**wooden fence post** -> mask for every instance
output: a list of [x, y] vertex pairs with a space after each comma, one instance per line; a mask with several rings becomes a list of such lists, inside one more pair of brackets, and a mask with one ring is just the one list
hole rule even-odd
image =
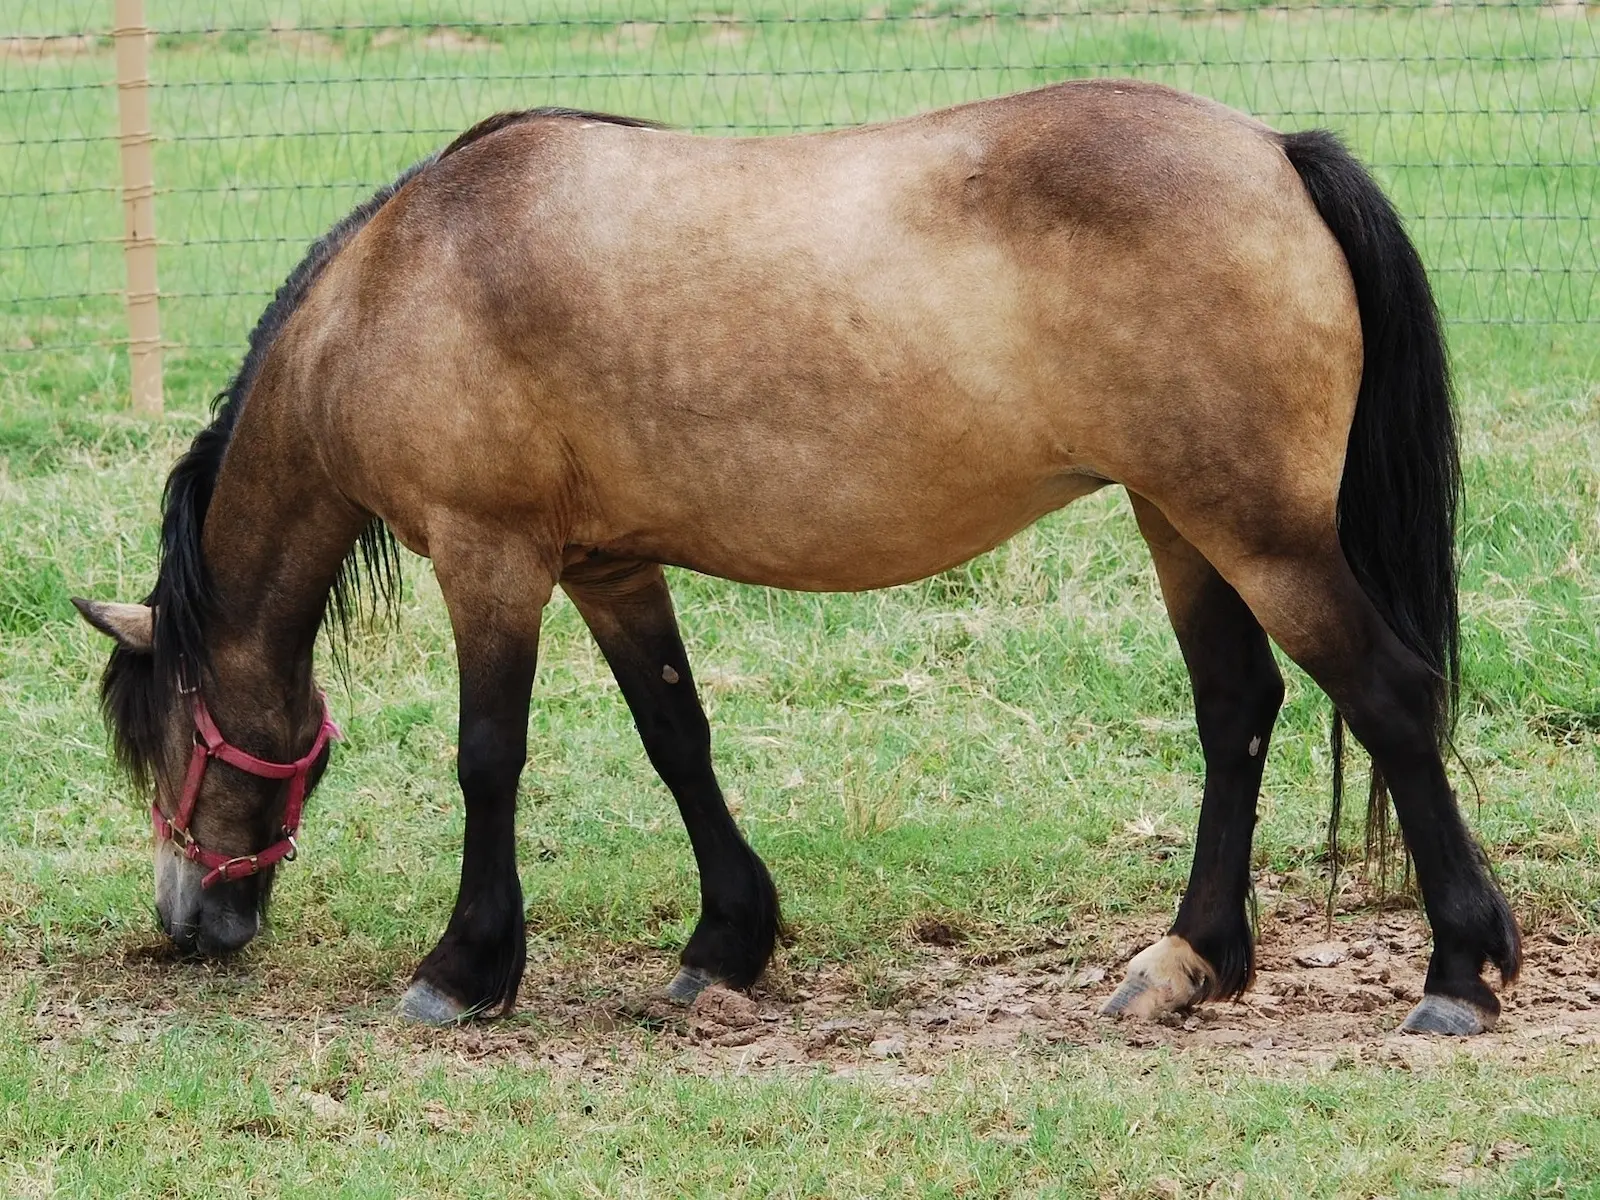
[[159, 415], [163, 408], [162, 354], [158, 302], [152, 142], [148, 101], [147, 30], [144, 19], [143, 0], [114, 0], [113, 38], [115, 47], [127, 280], [126, 307], [132, 400], [136, 412]]

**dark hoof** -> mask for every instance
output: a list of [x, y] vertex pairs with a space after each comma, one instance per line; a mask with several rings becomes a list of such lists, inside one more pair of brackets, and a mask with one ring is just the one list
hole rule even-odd
[[472, 1015], [466, 1007], [441, 992], [425, 981], [417, 980], [411, 984], [400, 1001], [399, 1010], [401, 1016], [408, 1021], [434, 1026], [445, 1026], [459, 1023]]
[[685, 966], [678, 973], [665, 992], [668, 999], [677, 1004], [690, 1005], [708, 987], [719, 981], [701, 968]]
[[1492, 1030], [1497, 1020], [1496, 1015], [1466, 1001], [1443, 995], [1425, 995], [1400, 1026], [1401, 1031], [1415, 1033], [1433, 1033], [1451, 1036], [1470, 1036]]

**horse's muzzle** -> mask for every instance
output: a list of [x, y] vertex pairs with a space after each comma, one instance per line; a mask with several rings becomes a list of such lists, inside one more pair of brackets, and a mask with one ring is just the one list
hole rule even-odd
[[260, 905], [262, 894], [258, 876], [206, 888], [202, 886], [204, 868], [171, 851], [171, 843], [163, 842], [156, 846], [156, 914], [160, 927], [182, 953], [216, 957], [234, 953], [250, 941], [261, 928]]

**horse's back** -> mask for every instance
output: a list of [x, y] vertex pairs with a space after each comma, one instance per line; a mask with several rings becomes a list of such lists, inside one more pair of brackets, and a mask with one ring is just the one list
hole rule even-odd
[[[873, 127], [793, 138], [717, 139], [563, 119], [514, 123], [428, 168], [381, 211], [331, 275], [328, 303], [344, 321], [318, 372], [346, 428], [365, 427], [356, 492], [403, 529], [430, 505], [525, 511], [568, 545], [682, 562], [719, 574], [794, 587], [866, 587], [916, 577], [966, 559], [1106, 479], [1154, 490], [1225, 440], [1294, 420], [1297, 385], [1349, 386], [1354, 306], [1340, 256], [1269, 130], [1227, 109], [1152, 85], [1081, 82]], [[1337, 480], [1338, 454], [1299, 467]]]

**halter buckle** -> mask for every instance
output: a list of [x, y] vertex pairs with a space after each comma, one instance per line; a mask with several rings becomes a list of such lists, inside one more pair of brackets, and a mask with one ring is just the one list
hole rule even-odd
[[[257, 854], [234, 856], [215, 867], [212, 873], [224, 881], [241, 878], [258, 873], [260, 869]], [[238, 875], [234, 874], [235, 868], [248, 868], [239, 870]]]

